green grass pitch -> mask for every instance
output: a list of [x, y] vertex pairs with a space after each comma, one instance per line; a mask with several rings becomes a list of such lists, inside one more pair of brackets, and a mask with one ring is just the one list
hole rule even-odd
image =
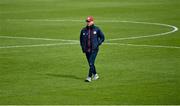
[[[125, 21], [142, 22], [168, 24], [180, 28], [180, 0], [0, 0], [0, 105], [11, 104], [21, 105], [34, 104], [43, 105], [70, 104], [97, 105], [140, 104], [169, 104], [171, 105], [180, 104], [180, 33], [179, 31], [161, 36], [119, 40], [111, 41], [107, 39], [127, 38], [134, 37], [146, 36], [165, 33], [173, 30], [173, 28], [165, 26], [159, 25], [125, 22], [115, 22], [118, 21]], [[115, 44], [112, 45], [108, 44], [104, 44], [100, 47], [100, 51], [96, 61], [96, 68], [100, 76], [99, 80], [88, 83], [84, 82], [88, 72], [88, 65], [85, 56], [82, 52], [79, 44], [63, 44], [64, 43], [73, 43], [69, 41], [49, 40], [44, 39], [56, 39], [75, 40], [79, 41], [79, 35], [81, 28], [86, 25], [85, 18], [90, 15], [94, 16], [96, 25], [100, 27], [105, 34], [106, 42]], [[48, 46], [45, 44], [56, 44], [61, 42], [62, 44]], [[32, 47], [26, 45], [42, 45]], [[41, 39], [29, 39], [31, 38], [43, 38]], [[80, 21], [73, 21], [71, 20], [82, 20]]]

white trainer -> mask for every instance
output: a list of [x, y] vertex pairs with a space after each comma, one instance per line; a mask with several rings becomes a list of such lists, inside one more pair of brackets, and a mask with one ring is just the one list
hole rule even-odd
[[86, 82], [91, 82], [91, 77], [87, 77], [85, 81]]
[[93, 80], [95, 80], [99, 79], [99, 78], [98, 74], [95, 74], [93, 78]]

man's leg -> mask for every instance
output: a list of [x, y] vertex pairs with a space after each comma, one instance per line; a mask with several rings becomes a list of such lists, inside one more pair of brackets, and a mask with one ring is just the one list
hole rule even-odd
[[91, 77], [93, 73], [95, 76], [96, 73], [95, 60], [98, 53], [98, 50], [93, 51], [91, 54], [90, 52], [89, 63], [91, 75]]
[[99, 77], [96, 73], [96, 69], [94, 64], [95, 62], [96, 57], [98, 52], [98, 50], [97, 50], [95, 51], [94, 51], [90, 53], [86, 53], [86, 57], [88, 61], [89, 65], [89, 72], [88, 76], [85, 81], [87, 82], [91, 82], [92, 73], [94, 76], [93, 80], [94, 79], [95, 80], [99, 78]]
[[86, 53], [86, 57], [89, 65], [89, 72], [88, 77], [92, 77], [92, 71], [90, 65], [90, 59], [91, 53]]

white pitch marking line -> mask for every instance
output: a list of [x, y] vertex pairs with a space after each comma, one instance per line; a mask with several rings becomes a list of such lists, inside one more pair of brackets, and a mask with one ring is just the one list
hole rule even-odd
[[[0, 46], [0, 49], [5, 49], [8, 48], [6, 49], [11, 48], [20, 48], [35, 47], [46, 47], [51, 46], [66, 45], [76, 45], [80, 43], [74, 43], [76, 42], [72, 43], [60, 43], [48, 44], [44, 44], [30, 45], [23, 45], [9, 46]], [[106, 45], [117, 45], [128, 46], [143, 47], [159, 48], [163, 48], [176, 49], [180, 49], [180, 47], [176, 46], [169, 46], [155, 45], [144, 45], [130, 44], [115, 43], [103, 43]]]
[[[96, 22], [105, 22], [112, 23], [110, 22], [115, 23], [121, 23], [119, 22], [124, 23], [130, 23], [141, 24], [145, 24], [154, 25], [168, 27], [172, 28], [173, 30], [167, 32], [156, 34], [148, 35], [144, 36], [132, 37], [122, 38], [108, 39], [105, 41], [114, 41], [121, 40], [136, 39], [141, 38], [154, 37], [161, 36], [173, 33], [179, 30], [178, 29], [176, 26], [166, 24], [158, 23], [142, 22], [131, 21], [127, 21], [111, 20], [105, 20], [101, 21], [102, 20]], [[57, 22], [55, 21], [64, 22], [85, 22], [81, 20], [62, 19], [7, 19], [7, 21], [53, 21]], [[67, 41], [69, 40], [59, 39], [61, 41]], [[71, 40], [76, 42], [78, 41], [76, 40]], [[54, 40], [53, 38], [52, 40]], [[70, 39], [69, 41], [71, 41]]]
[[130, 23], [134, 23], [145, 24], [154, 25], [168, 27], [172, 28], [174, 30], [170, 30], [172, 31], [162, 33], [149, 35], [143, 36], [133, 37], [121, 38], [109, 39], [108, 41], [122, 40], [133, 39], [143, 38], [150, 37], [155, 37], [169, 34], [173, 33], [179, 30], [178, 29], [176, 26], [165, 24], [157, 23], [143, 22], [128, 21], [110, 21], [113, 22], [123, 22], [127, 23], [125, 22]]
[[25, 37], [20, 37], [6, 36], [0, 36], [0, 38], [4, 38], [15, 39], [23, 39], [36, 40], [41, 40], [54, 41], [58, 41], [71, 42], [77, 42], [79, 40], [69, 40], [61, 39], [57, 39], [43, 38], [39, 38]]
[[34, 47], [40, 47], [44, 46], [42, 47], [47, 46], [45, 47], [50, 46], [63, 45], [70, 45], [79, 44], [77, 43], [56, 43], [52, 44], [44, 44], [30, 45], [23, 45], [9, 46], [0, 46], [0, 49], [11, 48], [21, 48]]
[[86, 22], [81, 20], [67, 19], [7, 19], [7, 21], [48, 21], [52, 22], [50, 21], [59, 22]]
[[169, 46], [155, 45], [144, 45], [138, 44], [140, 45], [136, 44], [130, 44], [126, 43], [128, 44], [118, 43], [106, 43], [104, 44], [111, 45], [116, 45], [129, 46], [141, 47], [145, 47], [158, 48], [165, 48], [176, 49], [180, 49], [180, 46]]
[[[173, 30], [172, 31], [156, 34], [145, 36], [133, 37], [123, 38], [109, 39], [109, 41], [119, 40], [130, 39], [134, 39], [148, 37], [152, 37], [165, 35], [173, 33], [179, 30], [178, 29], [176, 26], [165, 24], [157, 23], [143, 22], [127, 21], [122, 21], [114, 20], [108, 21], [110, 20], [105, 20], [103, 21], [98, 21], [101, 22], [122, 22], [133, 23], [148, 24], [162, 26], [173, 28]], [[63, 43], [63, 44], [67, 45], [65, 44], [78, 44], [79, 41], [77, 40], [73, 40], [57, 39], [41, 38], [34, 38], [24, 37], [20, 37], [4, 36], [0, 36], [2, 38], [10, 38], [25, 39], [40, 40], [46, 40], [61, 41], [69, 41], [73, 43]], [[136, 46], [140, 46], [153, 47], [174, 48], [180, 48], [180, 47], [174, 46], [169, 46], [153, 45], [143, 45], [127, 44], [111, 43], [106, 43], [104, 44], [115, 45], [121, 45]], [[62, 42], [61, 44], [44, 44], [34, 45], [30, 45], [14, 46], [8, 46], [0, 47], [1, 48], [6, 48], [21, 47], [28, 47], [43, 46], [49, 46], [58, 45], [62, 45]], [[57, 20], [41, 19], [24, 19], [25, 22], [26, 21], [63, 21], [61, 22], [67, 21], [82, 22], [84, 21], [78, 20]], [[8, 19], [8, 21], [23, 21], [24, 20], [13, 19]]]

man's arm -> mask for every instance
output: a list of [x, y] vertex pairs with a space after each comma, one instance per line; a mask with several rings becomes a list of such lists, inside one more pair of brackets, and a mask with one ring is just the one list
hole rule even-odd
[[84, 54], [85, 51], [84, 50], [83, 37], [82, 38], [83, 34], [82, 32], [83, 32], [81, 29], [80, 36], [80, 45]]
[[100, 45], [104, 42], [105, 38], [105, 37], [102, 31], [99, 29], [99, 35], [98, 33], [99, 37], [99, 45]]

